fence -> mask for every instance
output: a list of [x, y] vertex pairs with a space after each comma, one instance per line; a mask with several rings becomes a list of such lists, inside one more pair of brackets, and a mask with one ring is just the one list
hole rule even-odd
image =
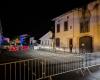
[[47, 58], [40, 58], [30, 59], [24, 60], [13, 62], [6, 63], [2, 64], [0, 64], [0, 80], [40, 80], [45, 79], [47, 78], [51, 80], [52, 79], [52, 75], [53, 76], [65, 73], [76, 70], [84, 68], [93, 66], [100, 65], [100, 61], [97, 60], [100, 60], [98, 55], [92, 54], [76, 54], [74, 59], [73, 57], [68, 58], [70, 59], [64, 58], [57, 60], [55, 56], [55, 60], [51, 60]]

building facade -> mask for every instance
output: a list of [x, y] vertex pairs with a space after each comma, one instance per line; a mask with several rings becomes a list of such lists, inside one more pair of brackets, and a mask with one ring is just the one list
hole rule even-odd
[[44, 35], [39, 39], [40, 41], [41, 48], [45, 48], [49, 49], [53, 47], [53, 38], [52, 40], [53, 33], [50, 31]]
[[89, 52], [95, 52], [100, 51], [100, 1], [98, 0], [93, 2], [92, 2], [80, 8], [72, 9], [74, 10], [68, 11], [68, 12], [53, 19], [54, 22], [55, 20], [55, 35], [56, 47], [61, 48], [63, 48], [67, 50], [65, 51], [72, 52], [80, 52], [84, 51]]

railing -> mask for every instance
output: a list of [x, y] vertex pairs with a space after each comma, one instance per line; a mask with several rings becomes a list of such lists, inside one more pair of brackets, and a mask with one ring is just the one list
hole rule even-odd
[[100, 65], [100, 61], [98, 60], [100, 60], [99, 56], [98, 56], [94, 54], [77, 54], [73, 57], [69, 57], [69, 58], [64, 57], [61, 59], [56, 59], [56, 55], [55, 58], [54, 60], [53, 60], [49, 58], [45, 57], [46, 58], [40, 58], [30, 59], [24, 60], [13, 62], [6, 63], [2, 64], [0, 64], [0, 80], [41, 80], [47, 78], [52, 79], [52, 75], [53, 76], [65, 73], [76, 70], [89, 67], [93, 66]]

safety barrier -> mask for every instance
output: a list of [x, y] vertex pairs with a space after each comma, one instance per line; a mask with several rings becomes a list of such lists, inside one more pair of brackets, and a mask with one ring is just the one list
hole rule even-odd
[[24, 60], [13, 62], [6, 63], [0, 64], [0, 80], [40, 80], [45, 79], [47, 78], [51, 80], [52, 79], [52, 75], [53, 76], [65, 73], [76, 70], [84, 68], [93, 66], [100, 65], [100, 56], [93, 54], [77, 54], [73, 57], [65, 58], [67, 57], [65, 57], [61, 59], [56, 59], [56, 58], [55, 56], [55, 60], [50, 59], [46, 57], [44, 58], [40, 58], [30, 59]]

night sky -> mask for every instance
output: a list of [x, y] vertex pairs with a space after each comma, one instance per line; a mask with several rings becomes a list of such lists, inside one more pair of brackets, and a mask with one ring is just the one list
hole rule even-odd
[[0, 7], [0, 17], [3, 29], [3, 35], [7, 37], [13, 38], [17, 36], [18, 35], [27, 33], [30, 34], [30, 35], [35, 37], [35, 39], [38, 39], [39, 38], [50, 30], [52, 30], [54, 27], [54, 22], [50, 21], [54, 18], [72, 9], [76, 7], [80, 7], [87, 3], [91, 1], [95, 1], [93, 0], [36, 0], [28, 1], [30, 0], [25, 1], [17, 0], [18, 1], [12, 0], [14, 1], [10, 1], [6, 4]]

